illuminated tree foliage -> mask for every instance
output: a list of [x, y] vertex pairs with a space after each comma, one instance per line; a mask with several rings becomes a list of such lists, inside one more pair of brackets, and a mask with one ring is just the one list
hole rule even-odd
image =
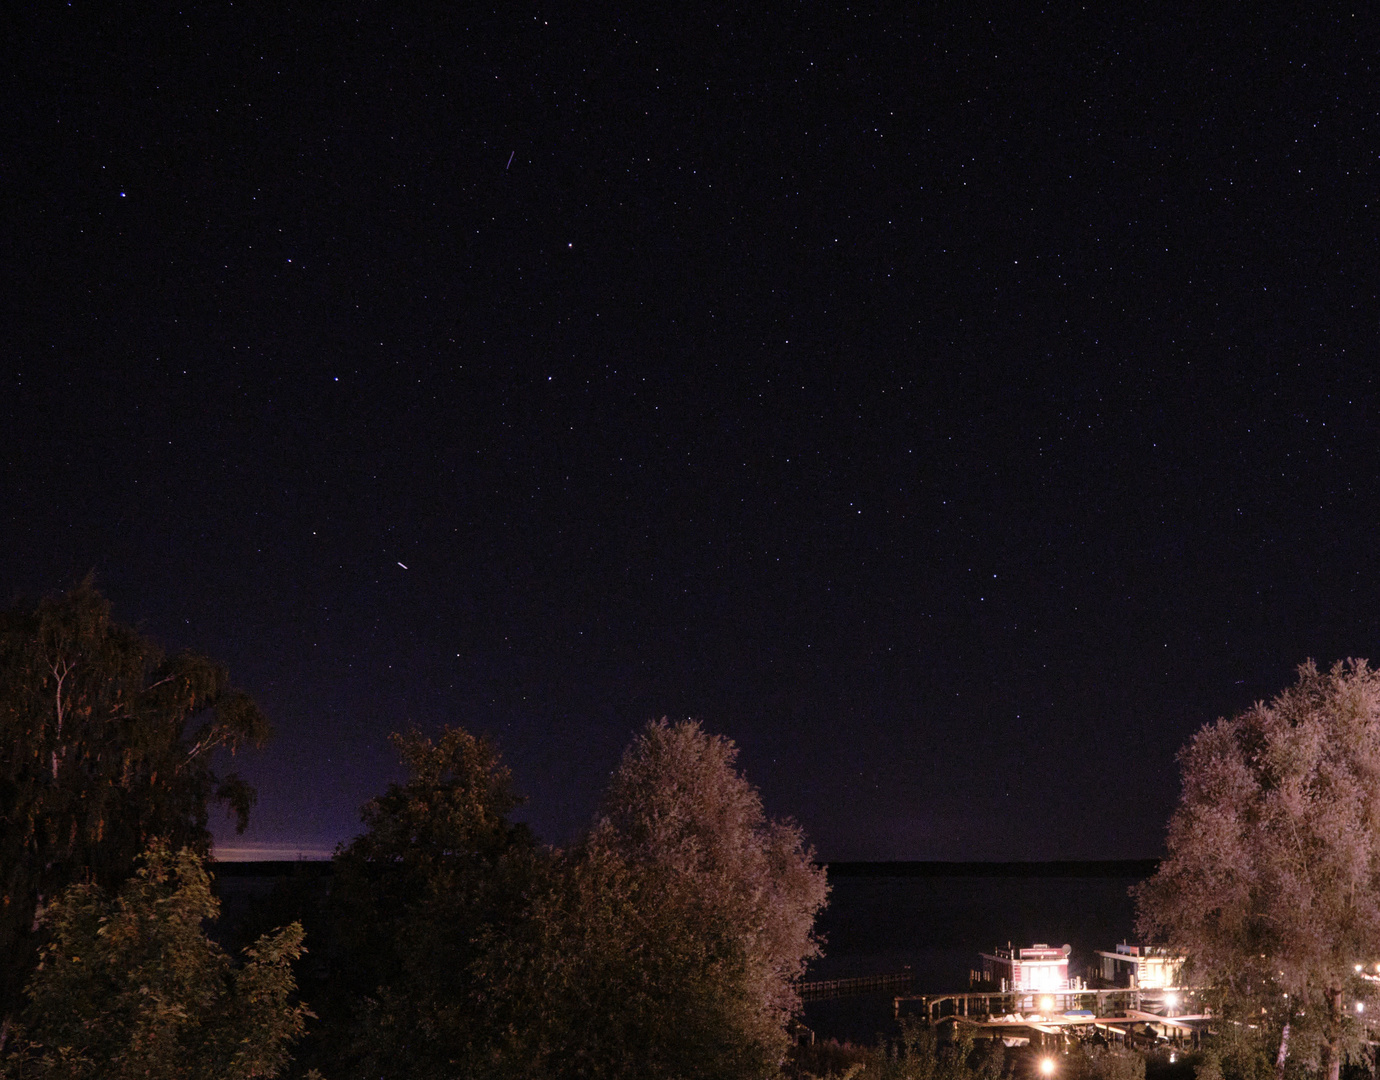
[[1180, 753], [1183, 793], [1168, 830], [1168, 855], [1155, 876], [1138, 888], [1140, 932], [1164, 940], [1187, 956], [1186, 978], [1214, 987], [1224, 1008], [1290, 1031], [1289, 1052], [1308, 1066], [1322, 1063], [1330, 1080], [1337, 1080], [1341, 1063], [1361, 1033], [1358, 1003], [1374, 1012], [1376, 984], [1361, 977], [1376, 974], [1380, 956], [1380, 674], [1358, 659], [1321, 672], [1310, 662], [1300, 667], [1297, 684], [1235, 717], [1204, 726]]
[[828, 895], [826, 879], [797, 824], [766, 819], [757, 790], [735, 769], [737, 750], [730, 739], [706, 733], [695, 721], [668, 723], [665, 719], [649, 723], [627, 750], [608, 790], [601, 816], [589, 840], [590, 849], [617, 854], [633, 866], [642, 866], [680, 883], [686, 894], [696, 897], [706, 926], [731, 927], [741, 953], [747, 1004], [738, 1021], [747, 1037], [772, 1043], [778, 1056], [785, 1051], [785, 1027], [799, 1007], [796, 985], [808, 960], [820, 953], [813, 924]]
[[65, 595], [0, 613], [0, 1015], [10, 1016], [34, 961], [36, 918], [47, 901], [71, 882], [89, 879], [111, 890], [132, 873], [134, 858], [155, 836], [205, 854], [209, 848], [208, 802], [220, 800], [236, 812], [242, 829], [253, 801], [253, 791], [233, 775], [218, 778], [211, 765], [212, 752], [263, 741], [269, 726], [248, 695], [232, 687], [225, 669], [204, 657], [184, 652], [169, 658], [147, 638], [110, 620], [109, 606], [88, 581]]
[[277, 1076], [289, 1060], [288, 1048], [301, 1034], [310, 1011], [296, 1001], [291, 963], [302, 953], [302, 929], [297, 923], [260, 937], [238, 968], [201, 928], [219, 914], [201, 858], [185, 847], [175, 855], [158, 843], [143, 855], [138, 872], [111, 901], [97, 885], [72, 885], [49, 905], [43, 918], [53, 933], [28, 988], [29, 1003], [0, 1075], [45, 1080], [250, 1080]]
[[493, 1030], [505, 1033], [494, 1057], [504, 1065], [496, 1075], [520, 1077], [596, 1077], [608, 1080], [725, 1080], [777, 1077], [781, 1055], [776, 1031], [761, 1025], [761, 1002], [755, 1000], [741, 934], [682, 880], [655, 867], [631, 864], [614, 852], [585, 847], [554, 860], [522, 923], [491, 939], [482, 972], [492, 989], [487, 1022]]

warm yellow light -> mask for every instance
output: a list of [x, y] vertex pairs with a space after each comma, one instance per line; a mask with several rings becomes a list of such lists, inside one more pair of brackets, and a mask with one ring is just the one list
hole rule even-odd
[[1358, 1001], [1355, 1006], [1357, 1014], [1363, 1013], [1365, 1009], [1365, 1003]]
[[1364, 966], [1360, 964], [1355, 964], [1355, 971], [1358, 973], [1362, 972]]
[[1176, 1007], [1179, 1003], [1179, 999], [1177, 993], [1168, 993], [1165, 998], [1166, 1004], [1170, 1007]]
[[1041, 1011], [1047, 1013], [1052, 1011], [1054, 1007], [1054, 1000], [1051, 996], [1045, 995], [1038, 998], [1038, 1004]]
[[1041, 1058], [1040, 1065], [1040, 1071], [1043, 1076], [1051, 1076], [1055, 1070], [1055, 1062], [1053, 1058], [1049, 1057]]

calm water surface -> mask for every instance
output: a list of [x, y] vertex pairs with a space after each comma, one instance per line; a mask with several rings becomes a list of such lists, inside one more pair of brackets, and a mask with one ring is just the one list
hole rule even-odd
[[[826, 937], [825, 955], [812, 964], [806, 978], [819, 979], [901, 971], [907, 964], [915, 975], [915, 994], [968, 990], [970, 969], [980, 968], [979, 953], [1010, 943], [1027, 946], [1039, 942], [1055, 946], [1072, 945], [1071, 975], [1080, 975], [1095, 959], [1095, 949], [1110, 949], [1123, 940], [1134, 940], [1134, 905], [1128, 893], [1136, 878], [946, 877], [841, 877], [831, 880], [830, 904], [817, 924]], [[806, 1004], [804, 1019], [821, 1037], [871, 1041], [877, 1034], [894, 1030], [891, 993]]]

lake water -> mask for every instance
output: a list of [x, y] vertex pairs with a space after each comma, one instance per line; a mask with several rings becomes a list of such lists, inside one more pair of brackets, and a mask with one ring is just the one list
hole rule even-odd
[[[968, 990], [970, 970], [981, 967], [979, 953], [1008, 945], [1072, 945], [1071, 974], [1077, 976], [1095, 959], [1094, 952], [1134, 938], [1134, 906], [1127, 889], [1151, 871], [1153, 864], [1136, 865], [1140, 876], [1118, 873], [1126, 864], [1093, 864], [1086, 875], [1040, 875], [1038, 866], [1007, 873], [1001, 864], [978, 864], [978, 873], [953, 873], [951, 863], [937, 873], [935, 864], [919, 864], [921, 876], [908, 876], [882, 864], [853, 864], [853, 872], [830, 871], [831, 901], [817, 923], [826, 938], [825, 955], [810, 966], [806, 979], [823, 979], [898, 972], [908, 967], [914, 974], [914, 993], [938, 993]], [[300, 876], [327, 887], [326, 864], [223, 864], [217, 868], [218, 890], [224, 905], [220, 929], [227, 934], [286, 876]], [[804, 1020], [820, 1037], [871, 1043], [879, 1033], [895, 1032], [892, 992], [805, 1003]]]
[[[808, 980], [896, 972], [908, 966], [915, 974], [914, 994], [968, 990], [970, 970], [981, 968], [979, 953], [1012, 943], [1018, 947], [1039, 943], [1072, 946], [1070, 975], [1079, 976], [1096, 960], [1095, 949], [1110, 949], [1123, 940], [1134, 941], [1134, 904], [1127, 892], [1138, 877], [938, 876], [832, 876], [830, 904], [817, 923], [826, 938], [825, 955], [811, 965]], [[804, 1021], [821, 1037], [870, 1042], [880, 1033], [893, 1031], [893, 992], [806, 1003]]]

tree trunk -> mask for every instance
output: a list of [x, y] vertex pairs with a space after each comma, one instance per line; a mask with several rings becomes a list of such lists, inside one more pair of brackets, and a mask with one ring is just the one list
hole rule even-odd
[[1340, 988], [1329, 988], [1326, 993], [1328, 1008], [1328, 1023], [1324, 1059], [1324, 1072], [1325, 1080], [1340, 1080], [1342, 1032], [1342, 992]]

